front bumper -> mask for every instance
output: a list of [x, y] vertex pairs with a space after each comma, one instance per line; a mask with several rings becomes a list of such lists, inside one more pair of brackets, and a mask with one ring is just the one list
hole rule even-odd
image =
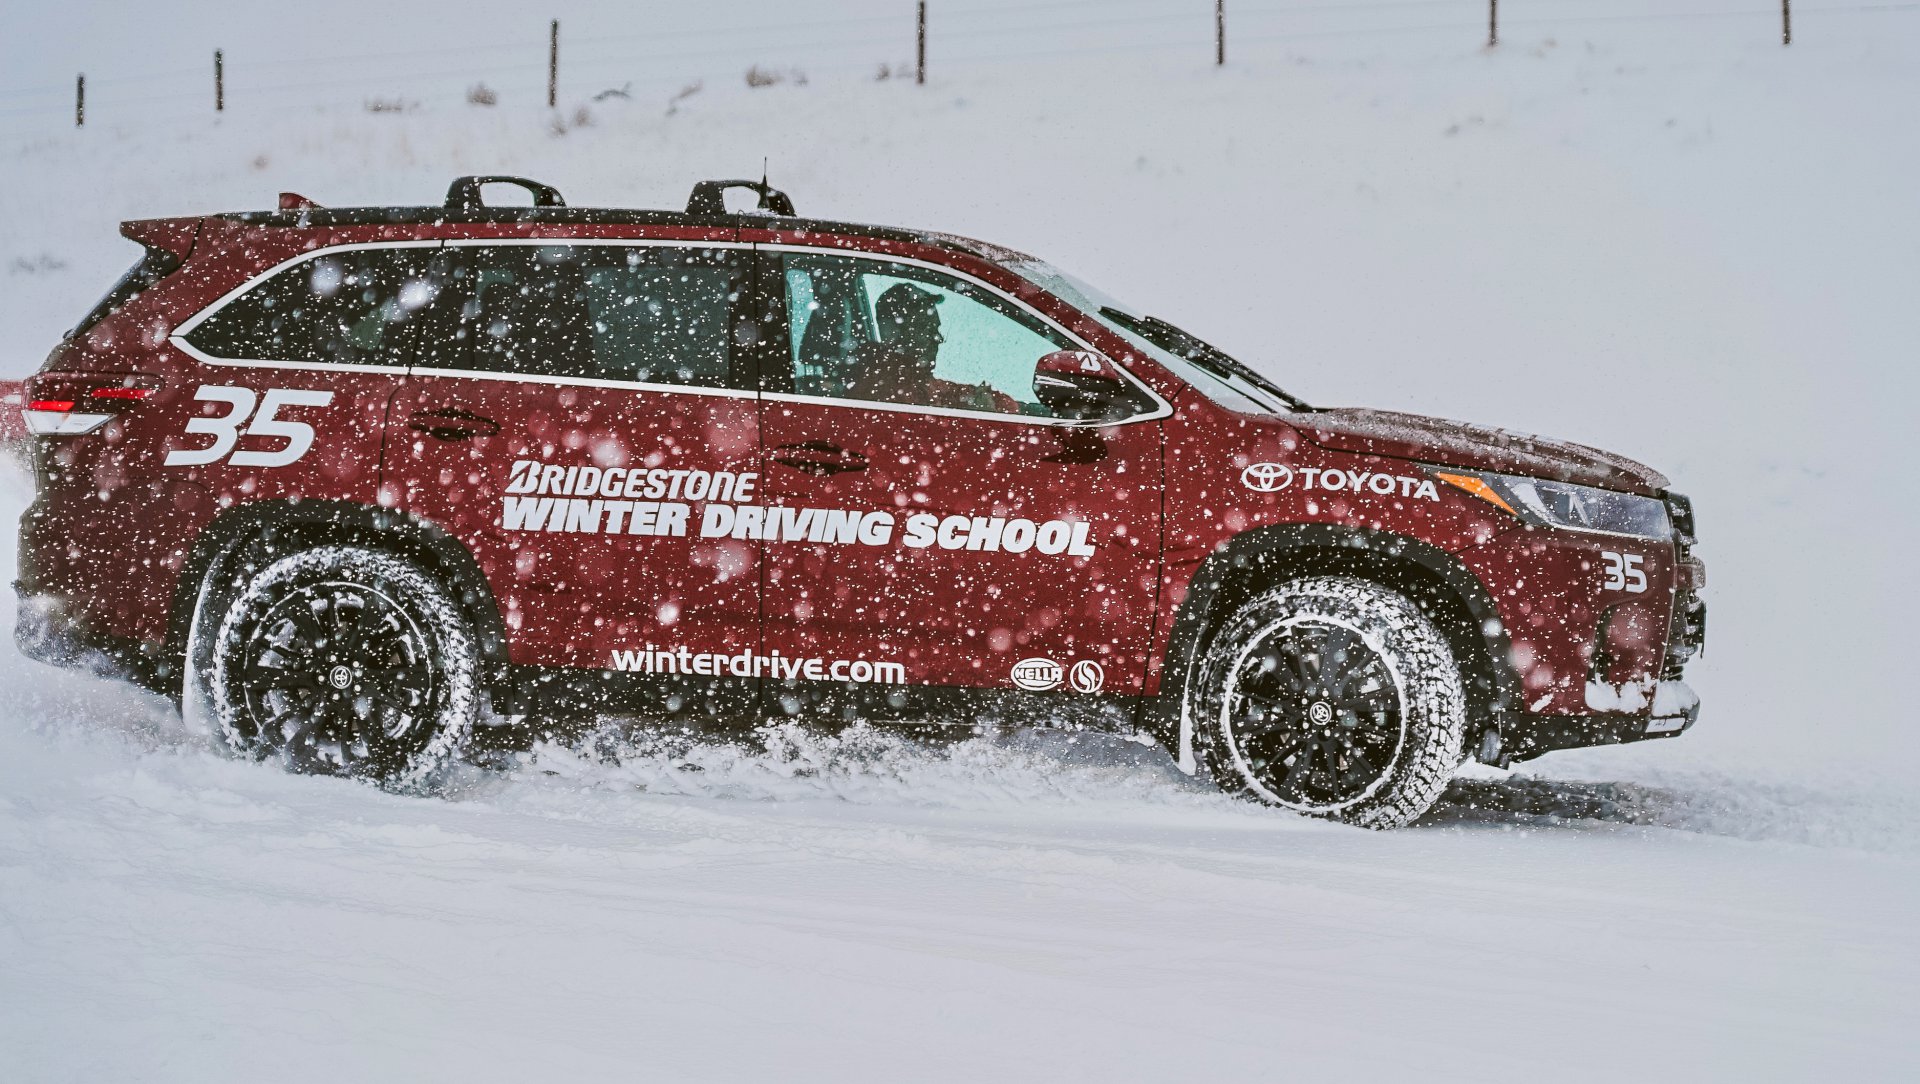
[[[1655, 683], [1650, 691], [1628, 687], [1624, 695], [1651, 696], [1650, 710], [1637, 714], [1600, 714], [1581, 716], [1526, 716], [1502, 731], [1499, 758], [1505, 762], [1525, 761], [1556, 750], [1619, 744], [1652, 739], [1678, 737], [1698, 720], [1701, 700], [1683, 680], [1668, 680]], [[1590, 702], [1601, 695], [1590, 689]], [[1618, 696], [1623, 690], [1611, 690]]]

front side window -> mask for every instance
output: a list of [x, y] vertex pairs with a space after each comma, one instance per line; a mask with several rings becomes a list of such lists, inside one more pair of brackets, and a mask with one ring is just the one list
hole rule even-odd
[[829, 254], [787, 253], [783, 255], [793, 388], [801, 394], [890, 403], [1048, 417], [1052, 413], [1038, 400], [1033, 387], [1036, 365], [1045, 354], [1076, 347], [1063, 334], [995, 295], [957, 277], [909, 265]]
[[418, 349], [419, 366], [516, 374], [717, 387], [728, 385], [730, 374], [730, 315], [743, 290], [745, 261], [738, 251], [613, 245], [450, 246], [436, 258], [432, 277], [441, 300]]
[[433, 295], [423, 273], [426, 253], [416, 248], [373, 248], [324, 253], [283, 269], [206, 317], [184, 337], [206, 355], [221, 359], [348, 364], [404, 365], [403, 329]]

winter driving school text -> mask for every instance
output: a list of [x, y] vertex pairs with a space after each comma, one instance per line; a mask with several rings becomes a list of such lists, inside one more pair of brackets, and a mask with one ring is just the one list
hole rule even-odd
[[[683, 212], [570, 208], [552, 187], [518, 178], [463, 177], [440, 206], [329, 209], [287, 192], [276, 210], [126, 222], [140, 260], [58, 346], [25, 388], [38, 492], [21, 525], [19, 641], [34, 658], [69, 666], [113, 662], [251, 755], [275, 754], [296, 768], [408, 787], [432, 778], [473, 741], [503, 741], [539, 722], [607, 713], [726, 730], [780, 717], [839, 727], [856, 720], [968, 733], [981, 724], [1099, 728], [1161, 743], [1181, 767], [1262, 802], [1369, 826], [1397, 826], [1424, 813], [1464, 758], [1504, 764], [1561, 748], [1676, 736], [1698, 716], [1681, 671], [1705, 640], [1691, 505], [1650, 467], [1584, 446], [1403, 413], [1309, 405], [1204, 341], [1030, 256], [943, 234], [806, 219], [764, 182], [702, 181]], [[535, 206], [493, 206], [484, 191], [524, 187]]]

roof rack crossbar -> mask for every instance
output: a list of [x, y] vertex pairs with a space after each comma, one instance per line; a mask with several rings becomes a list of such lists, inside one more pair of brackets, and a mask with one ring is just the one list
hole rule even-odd
[[686, 214], [700, 216], [722, 216], [728, 214], [723, 196], [728, 189], [742, 188], [754, 191], [759, 196], [758, 211], [790, 217], [797, 215], [789, 195], [761, 181], [736, 179], [732, 180], [709, 180], [696, 183], [688, 200]]
[[459, 177], [449, 187], [445, 207], [450, 210], [469, 211], [482, 209], [487, 206], [482, 197], [482, 186], [489, 184], [512, 184], [525, 190], [532, 196], [535, 207], [566, 207], [565, 202], [558, 190], [546, 184], [521, 177], [501, 175], [476, 175]]

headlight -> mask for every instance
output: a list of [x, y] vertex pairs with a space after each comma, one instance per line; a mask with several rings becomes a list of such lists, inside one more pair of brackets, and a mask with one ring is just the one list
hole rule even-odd
[[1656, 499], [1562, 482], [1487, 473], [1472, 473], [1434, 470], [1434, 477], [1499, 507], [1532, 525], [1656, 540], [1671, 538], [1672, 529], [1664, 502]]

